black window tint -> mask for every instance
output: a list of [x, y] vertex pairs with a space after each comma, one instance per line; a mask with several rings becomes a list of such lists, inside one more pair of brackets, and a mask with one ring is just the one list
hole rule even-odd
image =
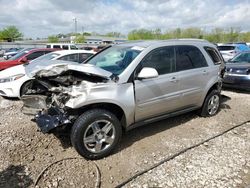
[[79, 55], [77, 54], [69, 54], [71, 55], [66, 55], [60, 58], [59, 59], [59, 60], [70, 61], [78, 62], [79, 60]]
[[60, 50], [61, 46], [59, 45], [54, 45], [53, 48], [58, 49], [59, 48]]
[[63, 44], [62, 49], [68, 50], [69, 48], [69, 46], [68, 45], [64, 45]]
[[46, 48], [51, 48], [51, 45], [47, 45]]
[[203, 67], [207, 66], [207, 63], [203, 55], [200, 50], [196, 47], [192, 46], [177, 46], [176, 49], [176, 70], [179, 71], [186, 70], [190, 69]]
[[86, 53], [82, 53], [80, 54], [79, 55], [79, 63], [82, 63], [83, 62], [91, 56], [94, 54]]
[[45, 52], [43, 51], [36, 51], [38, 52], [34, 52], [28, 55], [27, 56], [27, 60], [32, 60], [37, 58], [45, 54]]
[[164, 47], [156, 49], [151, 52], [143, 59], [141, 63], [142, 67], [151, 67], [156, 69], [159, 75], [165, 74], [169, 73], [174, 72], [174, 65], [175, 61], [174, 52], [174, 47], [170, 47]]
[[204, 47], [204, 48], [214, 63], [215, 64], [221, 64], [222, 59], [221, 59], [219, 54], [218, 53], [214, 48], [208, 47]]

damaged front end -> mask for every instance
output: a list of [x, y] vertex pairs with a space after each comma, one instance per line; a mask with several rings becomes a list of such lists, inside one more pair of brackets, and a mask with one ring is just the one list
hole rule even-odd
[[[85, 91], [87, 86], [100, 82], [106, 82], [112, 78], [110, 77], [94, 74], [94, 67], [85, 66], [88, 67], [82, 71], [83, 65], [72, 65], [66, 64], [62, 64], [48, 68], [43, 68], [35, 71], [29, 70], [29, 72], [35, 79], [31, 81], [31, 83], [26, 91], [25, 95], [21, 98], [23, 102], [22, 113], [30, 115], [34, 115], [34, 120], [37, 124], [40, 129], [43, 133], [49, 133], [54, 129], [58, 127], [66, 127], [74, 122], [78, 115], [77, 113], [72, 113], [72, 108], [64, 105], [73, 98], [86, 95], [84, 91]], [[99, 73], [100, 75], [100, 71], [98, 68]]]
[[34, 117], [32, 120], [36, 122], [38, 126], [43, 133], [48, 133], [53, 129], [60, 126], [67, 125], [71, 123], [70, 117], [68, 116], [66, 111], [65, 109], [60, 107], [60, 104], [58, 104], [58, 100], [62, 100], [64, 97], [57, 99], [55, 99], [56, 95], [47, 95], [49, 96], [41, 95], [33, 95], [35, 94], [29, 95], [28, 94], [22, 97], [23, 103], [24, 104], [22, 110], [23, 113], [29, 115], [34, 115]]

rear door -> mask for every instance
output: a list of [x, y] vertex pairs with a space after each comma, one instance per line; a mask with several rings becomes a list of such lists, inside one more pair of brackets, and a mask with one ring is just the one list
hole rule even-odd
[[199, 48], [198, 48], [194, 46], [186, 45], [182, 45], [180, 46], [176, 46], [176, 69], [179, 73], [180, 85], [179, 85], [181, 93], [181, 103], [183, 108], [186, 108], [195, 106], [199, 104], [202, 97], [211, 73], [210, 72], [208, 65], [205, 58]]
[[180, 103], [179, 80], [179, 76], [177, 72], [175, 72], [175, 50], [173, 46], [166, 47], [161, 47], [154, 50], [149, 53], [142, 61], [136, 71], [138, 74], [143, 67], [151, 67], [156, 69], [159, 75], [157, 78], [145, 79], [141, 80], [135, 79], [135, 98], [136, 104], [135, 117], [135, 121], [138, 121], [170, 112], [175, 110], [179, 108], [181, 104]]

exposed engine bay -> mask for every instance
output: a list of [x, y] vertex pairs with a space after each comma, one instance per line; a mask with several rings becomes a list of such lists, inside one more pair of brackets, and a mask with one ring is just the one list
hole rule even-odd
[[24, 104], [22, 110], [23, 113], [30, 115], [35, 115], [34, 121], [37, 123], [43, 133], [47, 133], [51, 130], [59, 126], [66, 125], [72, 123], [78, 117], [72, 113], [67, 113], [73, 109], [65, 105], [70, 99], [75, 98], [79, 96], [84, 95], [84, 91], [91, 85], [98, 83], [105, 83], [112, 80], [112, 76], [108, 77], [97, 75], [87, 72], [82, 72], [73, 68], [71, 70], [69, 65], [61, 65], [60, 67], [56, 66], [47, 70], [42, 69], [36, 72], [33, 77], [36, 79], [31, 80], [26, 89], [25, 95], [21, 98]]

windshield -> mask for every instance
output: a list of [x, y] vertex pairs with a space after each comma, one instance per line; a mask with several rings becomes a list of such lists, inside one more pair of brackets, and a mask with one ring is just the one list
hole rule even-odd
[[49, 54], [43, 55], [41, 56], [32, 61], [32, 62], [36, 61], [47, 60], [52, 60], [59, 56], [60, 54], [53, 52], [51, 53], [47, 53]]
[[250, 63], [250, 53], [242, 53], [236, 56], [231, 60], [230, 59], [230, 63]]
[[235, 46], [219, 46], [217, 47], [219, 51], [225, 51], [234, 50], [235, 48]]
[[138, 49], [134, 47], [122, 46], [113, 46], [103, 51], [95, 56], [87, 62], [87, 64], [91, 64], [117, 75], [121, 74], [126, 68], [138, 55], [141, 51], [143, 49]]

